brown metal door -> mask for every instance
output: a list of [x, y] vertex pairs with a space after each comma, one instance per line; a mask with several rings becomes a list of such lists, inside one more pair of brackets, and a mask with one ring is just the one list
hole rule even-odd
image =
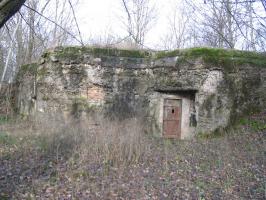
[[163, 125], [163, 133], [164, 137], [171, 138], [181, 138], [181, 109], [182, 105], [181, 104], [181, 100], [175, 99], [165, 99], [164, 102], [164, 106]]

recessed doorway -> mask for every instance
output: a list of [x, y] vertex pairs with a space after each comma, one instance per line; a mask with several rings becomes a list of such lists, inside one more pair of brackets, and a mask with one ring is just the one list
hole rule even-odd
[[164, 99], [163, 120], [163, 136], [167, 138], [181, 138], [181, 126], [182, 106], [182, 100], [180, 99]]

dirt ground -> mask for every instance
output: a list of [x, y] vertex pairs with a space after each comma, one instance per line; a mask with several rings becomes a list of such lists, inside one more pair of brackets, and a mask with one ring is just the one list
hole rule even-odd
[[[165, 140], [147, 135], [145, 136], [147, 147], [144, 154], [137, 162], [121, 165], [115, 165], [111, 162], [95, 161], [88, 158], [81, 158], [80, 154], [75, 154], [70, 144], [68, 152], [59, 151], [60, 147], [44, 151], [41, 143], [36, 141], [32, 136], [12, 137], [18, 129], [1, 125], [0, 132], [0, 199], [62, 199], [137, 199], [193, 199], [197, 200], [218, 199], [265, 199], [266, 175], [265, 155], [266, 157], [266, 113], [262, 113], [241, 121], [239, 126], [229, 133], [214, 137], [205, 136], [188, 141]], [[26, 125], [22, 131], [31, 130]]]

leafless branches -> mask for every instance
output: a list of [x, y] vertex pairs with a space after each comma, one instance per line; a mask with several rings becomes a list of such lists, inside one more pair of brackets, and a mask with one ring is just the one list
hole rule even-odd
[[156, 11], [154, 5], [150, 4], [149, 0], [122, 0], [122, 3], [123, 9], [127, 16], [127, 20], [123, 21], [124, 26], [126, 30], [131, 37], [136, 47], [143, 47], [145, 39], [146, 34], [151, 28], [156, 19]]
[[198, 33], [198, 37], [200, 37], [203, 45], [215, 47], [228, 48], [239, 48], [247, 50], [263, 50], [265, 49], [264, 45], [266, 41], [266, 14], [264, 4], [265, 6], [265, 1], [259, 0], [211, 0], [205, 0], [200, 3], [194, 0], [191, 1], [185, 0], [185, 4], [195, 11], [190, 17], [195, 29], [199, 29]]
[[80, 38], [80, 42], [83, 47], [84, 45], [82, 38], [81, 33], [77, 20], [75, 12], [73, 6], [71, 2], [71, 0], [68, 0], [68, 2], [71, 8], [72, 12], [76, 25], [77, 29], [78, 29], [78, 33]]
[[[53, 20], [45, 16], [41, 13], [27, 5], [23, 5], [26, 7], [31, 10], [35, 12], [42, 17], [48, 21], [56, 25], [57, 26], [73, 38], [82, 45], [84, 45], [81, 37], [81, 39], [78, 38], [73, 34], [69, 31], [67, 30], [62, 26]], [[80, 31], [79, 32], [80, 34]]]
[[[18, 70], [21, 65], [36, 61], [45, 49], [66, 44], [77, 43], [84, 45], [82, 39], [80, 29], [79, 29], [74, 9], [77, 4], [77, 0], [66, 0], [62, 1], [56, 0], [41, 1], [35, 0], [28, 0], [27, 2], [17, 14], [7, 22], [4, 28], [0, 30], [0, 70], [1, 80], [4, 81], [12, 80], [16, 71]], [[76, 24], [78, 31], [78, 37], [77, 35], [72, 27], [75, 27]]]

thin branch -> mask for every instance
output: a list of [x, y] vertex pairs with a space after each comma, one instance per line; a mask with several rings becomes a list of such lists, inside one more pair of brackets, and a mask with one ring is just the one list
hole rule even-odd
[[261, 2], [263, 5], [265, 12], [266, 10], [266, 1], [265, 0], [261, 0]]
[[19, 13], [24, 22], [27, 24], [33, 33], [41, 42], [43, 46], [44, 47], [45, 47], [44, 42], [44, 40], [36, 33], [34, 29], [24, 17], [20, 11], [19, 12]]
[[129, 10], [125, 1], [126, 0], [122, 0], [124, 8], [125, 8], [128, 18], [128, 24], [129, 22], [128, 27], [129, 30], [128, 31], [131, 36], [135, 42], [138, 42], [138, 40], [133, 33], [132, 20]]
[[217, 34], [221, 37], [222, 37], [222, 38], [224, 41], [225, 42], [228, 44], [231, 49], [234, 49], [234, 46], [230, 43], [232, 42], [228, 41], [228, 39], [218, 30], [217, 29], [215, 26], [209, 25], [209, 27], [210, 27], [215, 31], [216, 31]]
[[121, 43], [130, 37], [131, 37], [131, 34], [129, 34], [129, 35], [113, 43], [112, 43], [108, 45], [113, 46]]
[[[43, 13], [48, 5], [51, 1], [52, 0], [48, 0], [41, 10], [40, 13]], [[37, 23], [37, 25], [39, 25], [41, 18], [42, 17], [40, 17]]]
[[15, 42], [12, 37], [10, 33], [10, 30], [7, 24], [5, 24], [5, 26], [7, 30], [8, 35], [10, 39], [14, 44]]
[[82, 45], [83, 45], [83, 42], [79, 40], [76, 36], [68, 31], [63, 27], [54, 21], [50, 19], [34, 9], [29, 6], [24, 4], [23, 6], [24, 6], [29, 9], [33, 11], [45, 19], [52, 23], [56, 25], [61, 29], [71, 36], [73, 38]]
[[[232, 13], [226, 6], [226, 9], [230, 16], [232, 17], [236, 24], [241, 34], [244, 38], [246, 40], [250, 42], [251, 42], [248, 38], [247, 39], [244, 33], [243, 34], [242, 28], [241, 28], [239, 23], [234, 14], [232, 14]], [[249, 26], [248, 23], [245, 23], [245, 25], [254, 30], [259, 34], [256, 29], [253, 29], [255, 28]], [[261, 37], [265, 39], [266, 39], [266, 37], [260, 34]], [[261, 22], [260, 24], [263, 26], [264, 26]]]
[[128, 16], [128, 20], [131, 25], [132, 19], [131, 21], [131, 16], [126, 3], [125, 0], [122, 0], [123, 4], [124, 7]]
[[73, 6], [71, 2], [71, 0], [68, 0], [70, 6], [72, 11], [75, 22], [78, 30], [78, 32], [82, 46], [84, 46], [84, 44], [82, 38], [81, 33], [77, 20]]
[[[244, 0], [242, 1], [228, 2], [230, 4], [238, 4], [251, 3], [255, 3], [260, 1], [264, 1], [262, 0]], [[218, 0], [214, 1], [210, 1], [213, 3], [222, 3], [225, 1], [221, 0]], [[204, 4], [208, 3], [208, 1], [206, 0], [204, 0]]]

